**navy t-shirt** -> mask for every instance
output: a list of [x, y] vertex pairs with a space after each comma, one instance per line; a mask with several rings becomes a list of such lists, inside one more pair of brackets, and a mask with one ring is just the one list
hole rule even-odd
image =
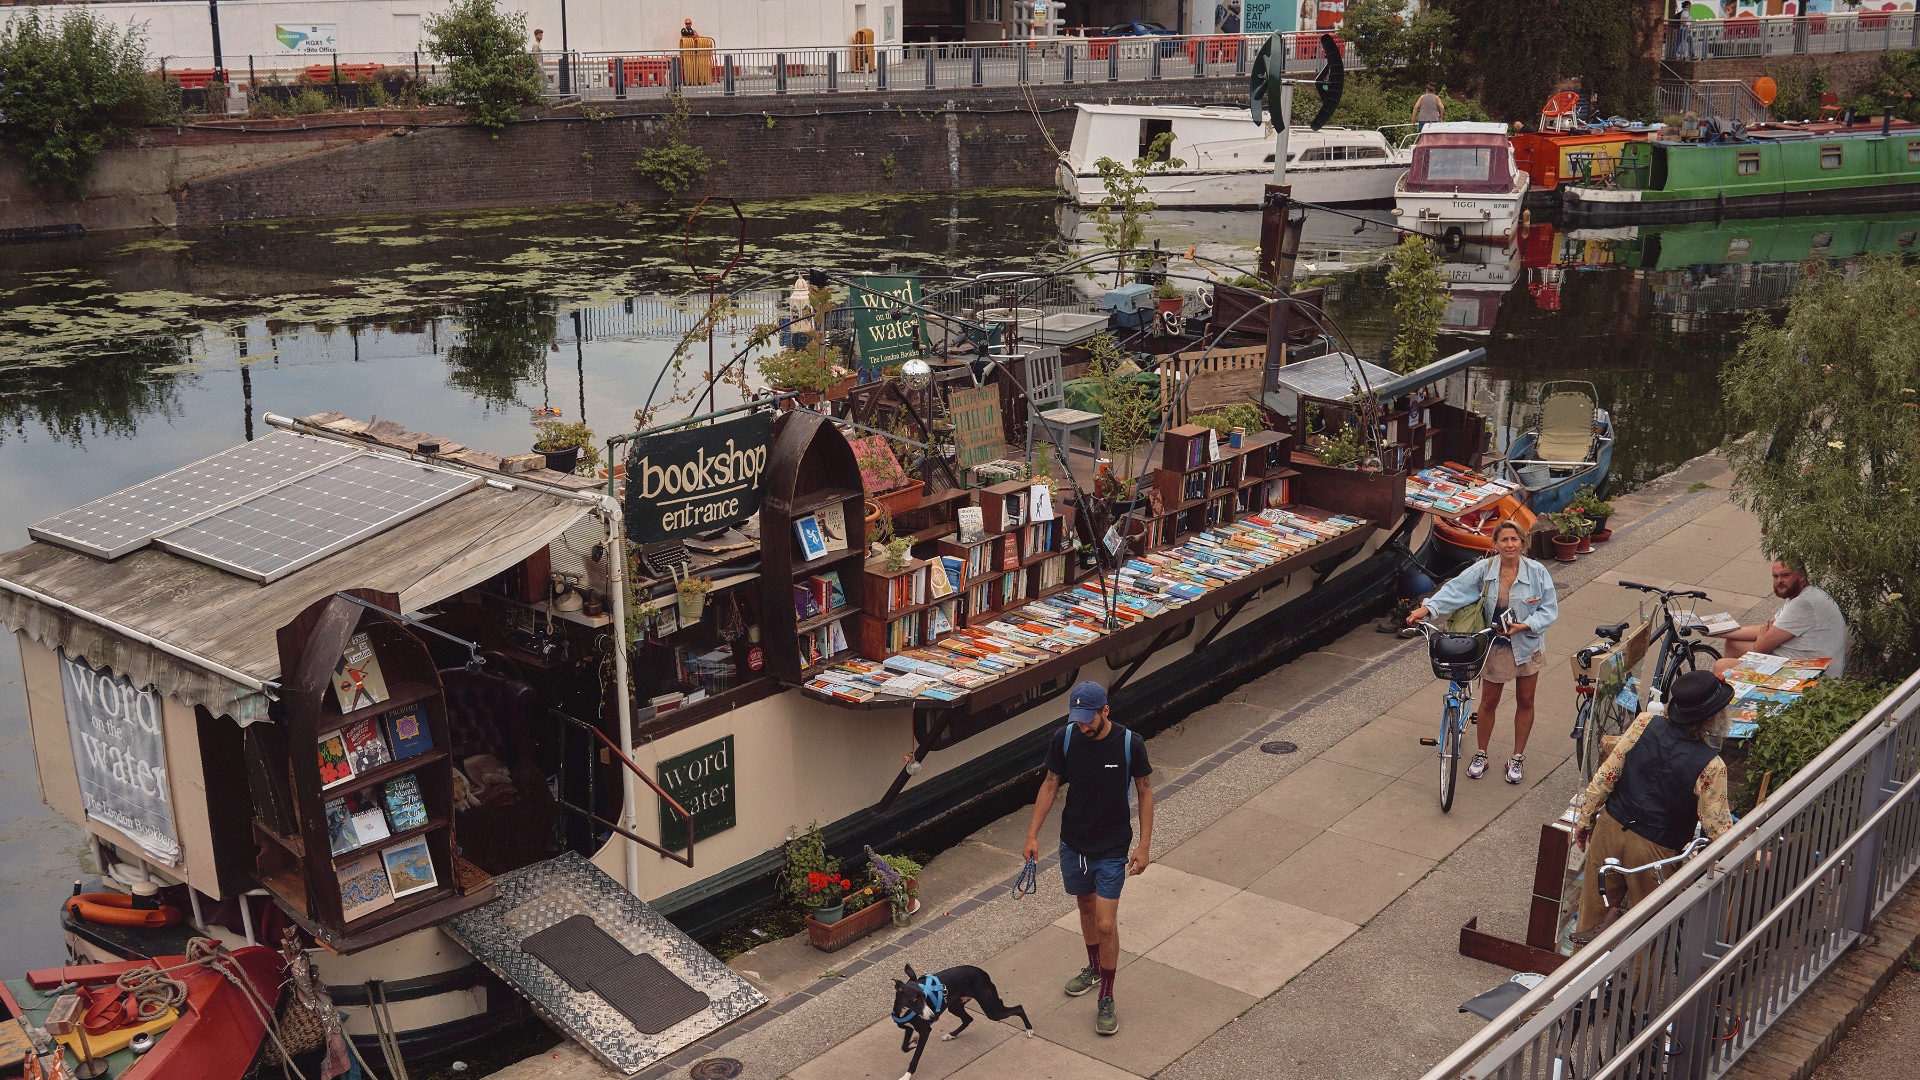
[[[1112, 724], [1104, 738], [1092, 739], [1074, 730], [1069, 751], [1066, 736], [1072, 724], [1063, 726], [1050, 741], [1046, 759], [1046, 770], [1059, 777], [1068, 788], [1061, 824], [1061, 840], [1070, 850], [1092, 859], [1124, 857], [1129, 853], [1133, 837], [1128, 793], [1134, 779], [1151, 774], [1144, 741], [1139, 734]], [[1132, 742], [1130, 773], [1121, 735]]]

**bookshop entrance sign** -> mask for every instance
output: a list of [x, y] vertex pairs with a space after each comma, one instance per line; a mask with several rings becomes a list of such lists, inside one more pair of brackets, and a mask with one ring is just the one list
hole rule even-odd
[[690, 427], [635, 439], [628, 454], [625, 517], [629, 539], [638, 544], [650, 544], [727, 527], [747, 520], [758, 513], [774, 415], [763, 411], [711, 426]]
[[[735, 827], [736, 822], [736, 798], [733, 735], [727, 735], [722, 739], [660, 762], [657, 768], [657, 781], [692, 817], [695, 842]], [[688, 840], [686, 826], [663, 798], [658, 806], [662, 846], [677, 851], [686, 848]]]
[[176, 833], [170, 796], [161, 699], [153, 690], [136, 688], [130, 680], [106, 668], [94, 669], [84, 658], [72, 656], [59, 652], [63, 694], [74, 761], [86, 815], [117, 830], [136, 842], [148, 856], [167, 866], [178, 865], [181, 853]]

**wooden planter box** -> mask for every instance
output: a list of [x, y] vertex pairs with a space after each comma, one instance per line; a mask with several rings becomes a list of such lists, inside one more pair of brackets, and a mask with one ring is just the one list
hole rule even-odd
[[890, 516], [895, 517], [918, 508], [922, 502], [925, 483], [920, 480], [913, 480], [904, 487], [870, 496], [876, 502], [885, 507]]
[[[810, 915], [804, 920], [810, 945], [822, 951], [829, 952], [836, 951], [878, 929], [891, 923], [891, 905], [882, 899], [831, 924], [821, 924]], [[913, 903], [917, 906], [917, 878], [908, 881], [908, 890]]]

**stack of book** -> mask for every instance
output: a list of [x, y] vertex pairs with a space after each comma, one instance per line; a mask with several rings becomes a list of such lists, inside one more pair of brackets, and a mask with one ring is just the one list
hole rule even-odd
[[1824, 673], [1832, 658], [1792, 658], [1762, 653], [1747, 653], [1740, 658], [1740, 663], [1725, 673], [1725, 679], [1735, 690], [1735, 697], [1729, 707], [1730, 727], [1726, 738], [1743, 739], [1752, 737], [1766, 718], [1800, 698]]
[[1497, 479], [1453, 463], [1449, 463], [1424, 469], [1408, 478], [1405, 503], [1411, 508], [1450, 516], [1454, 516], [1484, 507], [1518, 490], [1519, 485], [1511, 481]]
[[[1270, 510], [1203, 532], [1179, 547], [1128, 560], [1104, 593], [1097, 584], [1070, 585], [1049, 596], [996, 611], [970, 607], [976, 615], [940, 634], [933, 633], [933, 617], [953, 601], [937, 601], [928, 608], [919, 639], [881, 656], [841, 661], [814, 674], [804, 684], [809, 691], [838, 701], [863, 702], [876, 698], [952, 701], [970, 691], [1060, 653], [1095, 644], [1113, 632], [1190, 604], [1204, 602], [1209, 592], [1369, 524], [1365, 520], [1345, 515], [1317, 517], [1289, 510]], [[944, 558], [934, 572], [965, 597], [974, 589], [1000, 590], [1005, 584], [990, 570], [984, 583], [965, 588], [964, 553]]]

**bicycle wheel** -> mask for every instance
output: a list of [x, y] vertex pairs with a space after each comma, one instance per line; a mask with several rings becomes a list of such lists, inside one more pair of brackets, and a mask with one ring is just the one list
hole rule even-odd
[[1686, 652], [1677, 654], [1664, 673], [1659, 687], [1662, 701], [1670, 700], [1670, 691], [1673, 681], [1681, 674], [1697, 670], [1713, 671], [1713, 664], [1722, 657], [1717, 650], [1704, 642], [1692, 641], [1686, 643]]
[[1593, 694], [1580, 694], [1576, 714], [1576, 719], [1571, 736], [1574, 742], [1574, 754], [1576, 765], [1583, 777], [1590, 780], [1594, 769], [1598, 765], [1589, 765], [1587, 749], [1593, 709]]
[[1586, 763], [1583, 769], [1583, 777], [1589, 781], [1607, 757], [1607, 744], [1602, 740], [1621, 736], [1633, 721], [1635, 714], [1627, 712], [1618, 703], [1616, 695], [1596, 696], [1586, 730]]
[[1439, 742], [1439, 804], [1443, 813], [1450, 811], [1455, 791], [1462, 734], [1462, 725], [1460, 720], [1461, 704], [1450, 700], [1443, 713], [1443, 721]]

